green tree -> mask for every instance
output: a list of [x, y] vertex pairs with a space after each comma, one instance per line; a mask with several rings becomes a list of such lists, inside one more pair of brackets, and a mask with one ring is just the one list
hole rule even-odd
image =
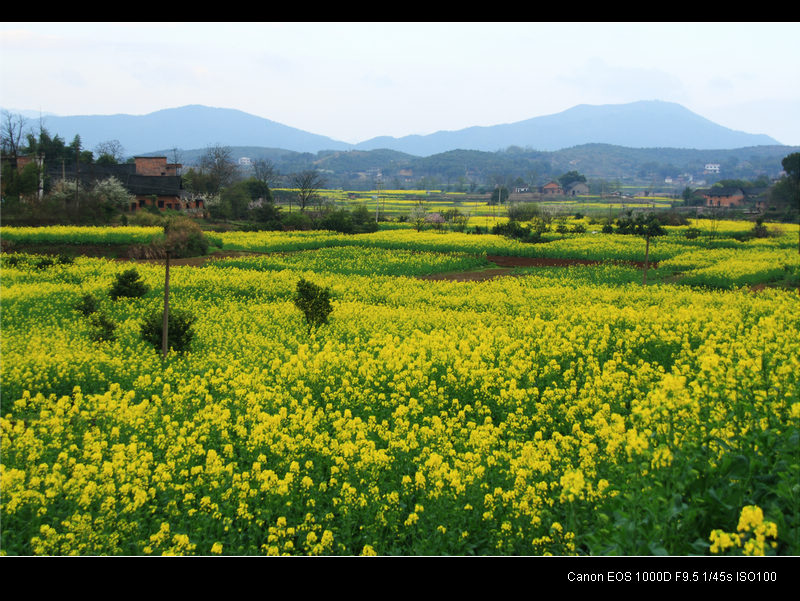
[[493, 205], [499, 204], [503, 204], [508, 201], [509, 193], [508, 188], [504, 185], [499, 185], [493, 189], [489, 203]]
[[[184, 352], [190, 350], [192, 341], [194, 337], [194, 331], [193, 327], [196, 321], [194, 316], [184, 311], [170, 310], [168, 314], [167, 321], [167, 350], [173, 350], [177, 352]], [[163, 351], [164, 339], [164, 311], [157, 311], [148, 315], [143, 322], [140, 329], [142, 339], [158, 351]]]
[[112, 300], [117, 300], [120, 298], [136, 298], [144, 296], [151, 289], [144, 282], [135, 268], [131, 268], [117, 275], [109, 293]]
[[428, 210], [420, 199], [411, 210], [408, 217], [409, 222], [413, 223], [417, 231], [421, 231], [425, 223]]
[[329, 315], [332, 311], [330, 299], [330, 290], [320, 286], [301, 278], [297, 285], [297, 289], [294, 299], [294, 304], [303, 314], [307, 323], [309, 334], [312, 329], [327, 323]]
[[565, 189], [573, 183], [579, 182], [586, 183], [586, 177], [578, 172], [573, 170], [563, 174], [557, 179], [562, 188]]
[[626, 216], [618, 220], [618, 228], [617, 233], [628, 235], [636, 235], [644, 237], [646, 242], [645, 257], [643, 275], [643, 285], [646, 285], [647, 275], [649, 264], [649, 250], [651, 238], [663, 236], [667, 233], [663, 228], [655, 214], [644, 215], [640, 214], [633, 218], [629, 210]]
[[800, 151], [786, 156], [782, 161], [782, 167], [791, 181], [796, 185], [800, 186]]

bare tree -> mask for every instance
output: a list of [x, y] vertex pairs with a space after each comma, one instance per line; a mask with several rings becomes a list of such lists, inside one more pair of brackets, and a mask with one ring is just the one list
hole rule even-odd
[[254, 177], [259, 181], [267, 185], [268, 188], [274, 188], [279, 179], [280, 175], [274, 164], [270, 160], [261, 158], [253, 161]]
[[183, 161], [183, 155], [180, 149], [176, 147], [171, 148], [172, 158], [172, 164], [181, 164]]
[[124, 149], [119, 140], [113, 139], [115, 140], [109, 140], [99, 143], [95, 148], [95, 152], [98, 158], [97, 162], [101, 163], [105, 161], [116, 164], [121, 163], [124, 158]]
[[318, 190], [324, 186], [325, 182], [323, 178], [319, 172], [315, 170], [307, 170], [291, 175], [291, 185], [298, 191], [298, 200], [301, 212], [313, 201], [317, 194]]
[[2, 114], [2, 122], [0, 125], [0, 146], [3, 154], [12, 158], [12, 162], [15, 167], [16, 165], [21, 143], [25, 130], [28, 121], [21, 115], [3, 111]]
[[210, 178], [210, 193], [214, 194], [218, 194], [220, 190], [234, 182], [238, 168], [232, 157], [231, 148], [215, 145], [207, 148], [200, 160], [200, 167]]

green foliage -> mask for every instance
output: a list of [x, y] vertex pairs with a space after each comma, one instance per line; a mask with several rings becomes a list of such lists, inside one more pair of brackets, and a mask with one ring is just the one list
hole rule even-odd
[[149, 291], [149, 287], [144, 283], [136, 269], [132, 268], [117, 275], [114, 283], [110, 291], [110, 297], [114, 300], [121, 298], [136, 298], [144, 296]]
[[308, 325], [309, 333], [312, 328], [318, 327], [326, 323], [330, 314], [333, 310], [330, 301], [330, 290], [317, 285], [302, 278], [301, 278], [297, 285], [296, 294], [294, 298], [294, 304], [303, 314]]
[[343, 209], [337, 209], [329, 213], [320, 221], [319, 225], [322, 229], [339, 232], [340, 233], [351, 234], [354, 230], [354, 226], [352, 218], [349, 212]]
[[500, 186], [493, 189], [489, 203], [490, 205], [501, 204], [507, 202], [509, 196], [509, 192], [506, 186]]
[[95, 311], [88, 315], [90, 325], [92, 329], [91, 336], [94, 341], [100, 342], [113, 340], [115, 337], [116, 324], [107, 316], [103, 313], [99, 311]]
[[573, 170], [563, 174], [557, 179], [562, 188], [566, 189], [570, 184], [578, 182], [586, 183], [586, 177], [578, 172]]
[[165, 249], [170, 251], [171, 255], [176, 258], [199, 256], [205, 255], [208, 251], [209, 246], [209, 242], [198, 224], [190, 218], [184, 217], [178, 217], [169, 220], [164, 227], [165, 237], [164, 243]]
[[667, 232], [663, 228], [658, 217], [654, 214], [639, 214], [634, 217], [631, 216], [630, 210], [627, 215], [617, 220], [617, 228], [616, 233], [624, 235], [637, 235], [647, 238], [651, 237], [664, 236]]
[[354, 233], [369, 233], [378, 231], [379, 227], [378, 223], [375, 220], [374, 214], [363, 204], [361, 204], [351, 210], [350, 215], [353, 223]]
[[495, 225], [492, 229], [492, 234], [499, 235], [526, 243], [538, 243], [542, 241], [541, 232], [521, 225], [515, 221], [509, 221], [508, 223]]
[[313, 223], [310, 217], [304, 213], [296, 211], [284, 215], [281, 221], [285, 229], [292, 230], [309, 230], [313, 228]]
[[250, 218], [261, 224], [268, 225], [267, 229], [280, 229], [281, 215], [281, 209], [272, 202], [270, 194], [269, 200], [265, 199], [250, 210]]
[[75, 310], [84, 315], [87, 316], [98, 311], [99, 307], [98, 300], [92, 295], [87, 293], [82, 296], [80, 300], [75, 306]]
[[758, 218], [752, 230], [753, 237], [758, 238], [765, 238], [769, 236], [769, 231], [767, 227], [763, 222], [764, 219]]
[[518, 221], [525, 222], [530, 221], [535, 218], [542, 218], [543, 216], [539, 203], [529, 202], [527, 203], [515, 203], [510, 205], [507, 209], [507, 216], [510, 221]]
[[[168, 349], [178, 352], [185, 352], [190, 350], [194, 334], [193, 328], [196, 318], [187, 312], [172, 309], [168, 314]], [[161, 351], [163, 340], [163, 322], [164, 314], [162, 310], [150, 314], [146, 317], [141, 326], [140, 331], [143, 340], [153, 346], [156, 350]]]

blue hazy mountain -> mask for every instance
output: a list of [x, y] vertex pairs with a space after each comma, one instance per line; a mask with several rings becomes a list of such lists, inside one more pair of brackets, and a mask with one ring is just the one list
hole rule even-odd
[[442, 131], [423, 136], [413, 135], [399, 138], [381, 137], [356, 144], [357, 149], [389, 148], [419, 156], [426, 156], [454, 149], [496, 151], [512, 146], [529, 147], [534, 150], [553, 151], [585, 144], [598, 143], [637, 148], [727, 149], [766, 145], [781, 145], [769, 136], [736, 131], [719, 125], [692, 112], [678, 104], [659, 101], [641, 101], [627, 104], [609, 105], [579, 105], [559, 113], [508, 124], [480, 127], [471, 127], [455, 131]]
[[162, 110], [144, 115], [45, 116], [43, 122], [51, 135], [58, 134], [68, 143], [79, 133], [83, 148], [92, 149], [105, 140], [119, 140], [128, 155], [142, 154], [165, 148], [198, 149], [218, 144], [231, 147], [254, 146], [315, 153], [322, 150], [359, 150], [390, 149], [418, 156], [427, 156], [456, 149], [494, 151], [514, 146], [545, 151], [558, 150], [584, 144], [599, 143], [635, 148], [725, 149], [782, 144], [769, 136], [736, 131], [719, 125], [692, 112], [678, 104], [660, 101], [641, 101], [627, 104], [607, 105], [579, 105], [559, 113], [537, 117], [515, 123], [467, 128], [455, 131], [441, 131], [427, 135], [411, 135], [399, 138], [378, 137], [356, 144], [346, 143], [291, 127], [237, 110], [194, 105]]
[[349, 144], [304, 131], [234, 109], [208, 107], [199, 105], [190, 105], [182, 107], [161, 110], [145, 115], [128, 115], [48, 116], [44, 118], [44, 125], [51, 135], [59, 134], [68, 144], [79, 133], [84, 149], [92, 150], [99, 143], [110, 140], [119, 140], [128, 155], [144, 154], [157, 149], [172, 148], [191, 149], [204, 148], [218, 144], [224, 146], [258, 146], [280, 148], [300, 152], [316, 152], [323, 149], [346, 150], [352, 148]]

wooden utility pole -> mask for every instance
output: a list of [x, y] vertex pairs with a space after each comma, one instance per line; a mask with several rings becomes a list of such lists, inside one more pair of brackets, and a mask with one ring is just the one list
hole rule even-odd
[[162, 354], [163, 358], [166, 358], [168, 351], [168, 322], [169, 300], [169, 278], [170, 256], [170, 252], [168, 248], [166, 251], [165, 272], [164, 301], [163, 323], [162, 338]]

